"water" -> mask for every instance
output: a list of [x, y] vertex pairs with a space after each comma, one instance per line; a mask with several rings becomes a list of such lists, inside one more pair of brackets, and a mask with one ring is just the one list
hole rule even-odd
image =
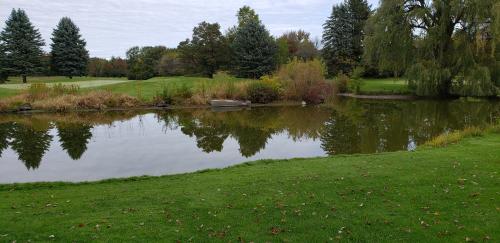
[[55, 181], [65, 181], [78, 182], [146, 175], [160, 175], [190, 172], [212, 168], [221, 168], [257, 159], [278, 159], [360, 153], [376, 153], [388, 151], [410, 150], [441, 133], [471, 126], [484, 125], [497, 121], [500, 115], [500, 103], [496, 101], [364, 101], [345, 99], [330, 107], [266, 107], [249, 109], [216, 111], [209, 109], [159, 111], [55, 114], [9, 115], [0, 115], [0, 183]]

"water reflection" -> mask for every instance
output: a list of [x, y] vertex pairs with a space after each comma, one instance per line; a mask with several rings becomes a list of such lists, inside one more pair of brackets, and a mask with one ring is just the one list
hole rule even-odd
[[[221, 167], [251, 159], [282, 158], [360, 153], [370, 153], [412, 149], [440, 133], [470, 126], [483, 125], [497, 121], [500, 113], [500, 107], [497, 101], [466, 102], [460, 101], [414, 101], [410, 102], [364, 101], [345, 99], [330, 107], [267, 107], [227, 112], [214, 112], [208, 109], [188, 110], [173, 110], [161, 112], [124, 112], [53, 115], [43, 114], [27, 116], [9, 115], [0, 116], [0, 163], [0, 178], [0, 182], [17, 182], [47, 180], [62, 180], [79, 181], [138, 175], [151, 175], [193, 171], [206, 168]], [[48, 171], [43, 176], [30, 178], [31, 174], [14, 175], [21, 172], [10, 163], [14, 155], [29, 170], [34, 172], [43, 165]], [[83, 170], [62, 177], [71, 167]], [[67, 161], [82, 161], [78, 164], [67, 165]], [[87, 175], [97, 171], [102, 173], [94, 177]], [[136, 133], [141, 130], [148, 138]], [[12, 179], [1, 180], [4, 176]], [[193, 144], [198, 151], [192, 149]]]

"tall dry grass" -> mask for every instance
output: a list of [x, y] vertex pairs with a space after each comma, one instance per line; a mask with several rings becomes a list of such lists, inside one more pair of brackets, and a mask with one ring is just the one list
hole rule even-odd
[[78, 110], [85, 109], [101, 109], [123, 107], [132, 107], [140, 105], [141, 103], [138, 99], [124, 94], [118, 94], [107, 91], [94, 91], [86, 93], [82, 93], [77, 85], [65, 85], [59, 84], [52, 86], [48, 86], [45, 84], [32, 84], [28, 90], [19, 95], [0, 100], [0, 111], [3, 112], [15, 110], [20, 106], [28, 104], [35, 110], [60, 111]]
[[499, 132], [500, 125], [494, 125], [496, 126], [491, 126], [487, 128], [472, 127], [468, 127], [462, 130], [450, 132], [445, 133], [438, 136], [425, 143], [426, 146], [437, 147], [442, 147], [457, 143], [458, 142], [465, 138], [472, 137], [477, 137], [482, 136], [486, 133], [491, 132]]

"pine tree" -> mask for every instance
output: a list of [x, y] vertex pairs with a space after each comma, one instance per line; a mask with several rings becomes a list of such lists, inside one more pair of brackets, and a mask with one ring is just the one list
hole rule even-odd
[[6, 55], [5, 45], [4, 44], [0, 42], [0, 83], [4, 83], [8, 78], [8, 70], [9, 70], [7, 66]]
[[366, 0], [346, 0], [345, 2], [335, 6], [332, 9], [332, 13], [324, 25], [323, 41], [324, 47], [323, 52], [323, 56], [326, 62], [329, 74], [334, 75], [341, 73], [347, 74], [351, 72], [355, 66], [360, 65], [363, 53], [364, 26], [370, 14], [370, 8]]
[[25, 84], [27, 81], [27, 76], [35, 73], [41, 66], [41, 59], [43, 52], [41, 48], [44, 44], [41, 35], [38, 30], [34, 28], [24, 10], [19, 9], [17, 10], [13, 9], [4, 29], [0, 35], [0, 41], [5, 49], [5, 66], [3, 66], [2, 70], [8, 69], [8, 75], [21, 75]]
[[354, 53], [352, 23], [349, 22], [349, 12], [347, 7], [345, 4], [341, 4], [333, 7], [332, 14], [324, 26], [323, 42], [324, 46], [323, 51], [323, 57], [326, 63], [329, 75], [335, 75], [339, 73], [343, 73], [345, 74], [350, 73], [355, 62]]
[[79, 28], [74, 24], [70, 18], [64, 16], [60, 21], [53, 33], [51, 48], [52, 48], [51, 55], [52, 56], [51, 63], [54, 73], [72, 78], [74, 76], [81, 76], [86, 75], [88, 59], [88, 52], [85, 47], [86, 43], [79, 33]]
[[253, 19], [249, 19], [249, 21], [237, 30], [234, 41], [231, 46], [234, 57], [234, 72], [238, 77], [251, 78], [259, 78], [264, 75], [272, 72], [276, 66], [276, 59], [277, 47], [274, 39], [260, 22], [260, 21]]

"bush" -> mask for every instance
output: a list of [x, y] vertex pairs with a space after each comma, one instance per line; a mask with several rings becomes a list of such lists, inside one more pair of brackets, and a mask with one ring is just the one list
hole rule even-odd
[[266, 83], [262, 81], [258, 81], [260, 82], [255, 82], [250, 84], [247, 88], [247, 95], [249, 100], [253, 103], [258, 103], [265, 104], [270, 103], [275, 101], [279, 98], [279, 94], [278, 90], [273, 87], [269, 84]]
[[336, 87], [336, 92], [339, 93], [344, 93], [348, 91], [348, 85], [350, 82], [350, 78], [346, 75], [342, 73], [341, 72], [336, 78], [334, 83]]
[[316, 59], [311, 61], [302, 61], [295, 59], [288, 64], [282, 66], [277, 73], [277, 77], [281, 83], [281, 84], [285, 98], [290, 100], [311, 101], [325, 100], [330, 95], [333, 93], [331, 87], [325, 81], [325, 69], [324, 65], [321, 61]]
[[171, 89], [166, 86], [164, 87], [163, 87], [161, 92], [157, 93], [155, 97], [154, 98], [155, 102], [164, 102], [169, 105], [173, 103], [173, 93]]
[[351, 75], [351, 77], [347, 84], [348, 84], [349, 91], [354, 93], [356, 94], [360, 93], [362, 84], [363, 84], [362, 76], [364, 73], [364, 68], [360, 67], [356, 67], [353, 71]]

